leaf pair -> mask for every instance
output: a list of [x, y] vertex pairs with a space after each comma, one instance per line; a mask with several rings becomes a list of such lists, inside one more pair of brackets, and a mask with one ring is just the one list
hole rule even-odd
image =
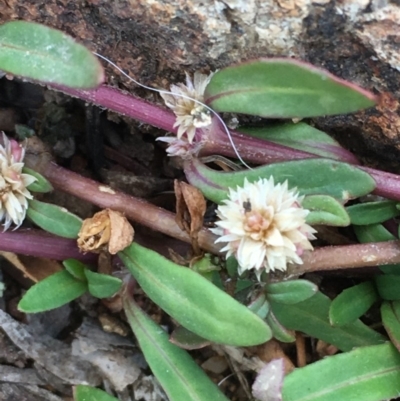
[[98, 298], [105, 298], [110, 297], [117, 293], [121, 287], [122, 283], [120, 279], [107, 275], [93, 272], [84, 264], [74, 259], [69, 259], [63, 262], [66, 269], [51, 275], [31, 287], [22, 298], [18, 305], [18, 309], [26, 313], [34, 313], [41, 312], [57, 308], [79, 297], [87, 292]]

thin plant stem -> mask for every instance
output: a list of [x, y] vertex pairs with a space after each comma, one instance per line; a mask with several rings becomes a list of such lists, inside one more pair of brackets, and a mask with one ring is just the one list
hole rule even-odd
[[[236, 158], [236, 152], [240, 153], [243, 159], [254, 164], [262, 164], [318, 157], [310, 153], [298, 150], [261, 139], [251, 137], [231, 130], [232, 140], [236, 147], [235, 151], [219, 124], [214, 123], [212, 133], [206, 136], [201, 153], [205, 155], [218, 154]], [[104, 85], [94, 90], [80, 90], [64, 87], [51, 86], [56, 90], [60, 90], [67, 94], [138, 120], [170, 132], [176, 133], [178, 128], [174, 127], [175, 117], [173, 113], [159, 106], [150, 103], [114, 88]], [[366, 167], [360, 167], [374, 178], [377, 184], [374, 194], [400, 201], [400, 176]], [[357, 164], [357, 160], [349, 155], [349, 151], [342, 154], [348, 163]]]
[[[179, 228], [175, 220], [175, 214], [164, 209], [156, 206], [142, 199], [131, 196], [113, 189], [105, 185], [65, 169], [50, 161], [38, 160], [37, 156], [28, 153], [25, 158], [26, 165], [46, 177], [52, 184], [55, 188], [73, 195], [92, 203], [102, 208], [108, 208], [125, 213], [126, 216], [133, 221], [170, 236], [188, 243], [191, 243], [189, 236]], [[206, 229], [203, 229], [199, 234], [199, 244], [201, 248], [213, 253], [218, 253], [221, 246], [214, 244], [217, 237]]]
[[286, 273], [287, 277], [298, 276], [310, 272], [369, 267], [383, 266], [391, 264], [400, 264], [400, 241], [392, 241], [373, 243], [348, 245], [344, 246], [329, 246], [316, 249], [312, 252], [306, 252], [302, 257], [303, 261], [303, 265], [290, 265]]
[[[135, 222], [142, 224], [152, 229], [188, 243], [191, 242], [189, 236], [179, 228], [175, 221], [175, 214], [153, 205], [144, 200], [113, 190], [107, 186], [67, 170], [51, 162], [36, 162], [36, 157], [31, 154], [27, 154], [25, 161], [28, 167], [35, 169], [44, 176], [58, 189], [88, 201], [102, 208], [109, 208], [123, 212], [129, 218]], [[385, 265], [390, 264], [400, 264], [400, 241], [385, 242], [339, 246], [330, 246], [316, 249], [312, 252], [306, 252], [303, 256], [303, 265], [290, 266], [287, 273], [288, 277], [301, 275], [305, 273], [322, 270], [332, 270]], [[214, 244], [217, 237], [204, 227], [199, 234], [199, 244], [201, 248], [214, 254], [220, 254], [221, 244]]]
[[2, 251], [10, 252], [32, 256], [54, 259], [59, 260], [64, 260], [70, 258], [74, 258], [89, 263], [95, 263], [97, 259], [97, 255], [90, 253], [84, 254], [80, 252], [77, 246], [76, 240], [69, 239], [58, 237], [40, 230], [23, 230], [21, 229], [17, 231], [0, 232], [0, 242]]

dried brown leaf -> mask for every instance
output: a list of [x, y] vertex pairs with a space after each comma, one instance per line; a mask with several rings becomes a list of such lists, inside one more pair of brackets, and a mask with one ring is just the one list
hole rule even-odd
[[0, 251], [0, 255], [10, 262], [13, 266], [22, 272], [28, 278], [36, 283], [53, 274], [57, 272], [62, 270], [62, 265], [58, 262], [53, 260], [37, 257], [21, 255], [17, 255], [13, 253]]
[[189, 234], [195, 254], [200, 254], [200, 248], [198, 244], [198, 234], [203, 226], [203, 221], [206, 210], [206, 201], [201, 191], [187, 183], [176, 180], [175, 179], [174, 186], [176, 197], [176, 221], [179, 227], [184, 231]]

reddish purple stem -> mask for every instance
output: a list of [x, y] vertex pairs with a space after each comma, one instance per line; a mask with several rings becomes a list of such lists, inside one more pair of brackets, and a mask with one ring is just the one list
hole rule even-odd
[[[63, 87], [54, 87], [54, 89], [61, 90], [65, 93], [106, 108], [165, 130], [176, 133], [177, 129], [173, 127], [175, 122], [175, 117], [173, 113], [155, 105], [149, 103], [131, 95], [124, 93], [119, 90], [104, 85], [94, 90], [80, 90]], [[239, 132], [231, 131], [232, 138], [238, 151], [243, 159], [250, 163], [261, 164], [308, 158], [316, 158], [313, 154], [238, 133]], [[360, 167], [374, 178], [377, 184], [374, 194], [400, 201], [400, 176], [366, 167]], [[212, 131], [212, 138], [209, 134], [202, 150], [203, 155], [218, 154], [236, 158], [236, 154], [229, 141], [226, 133], [219, 124], [215, 124], [216, 129]], [[356, 160], [343, 153], [343, 157], [347, 157], [347, 163], [357, 164]]]
[[70, 258], [74, 258], [87, 263], [96, 263], [97, 255], [92, 253], [84, 254], [80, 252], [77, 246], [76, 240], [63, 238], [38, 230], [19, 230], [14, 232], [10, 231], [0, 233], [0, 238], [1, 250], [4, 251], [33, 256], [60, 260], [64, 260]]

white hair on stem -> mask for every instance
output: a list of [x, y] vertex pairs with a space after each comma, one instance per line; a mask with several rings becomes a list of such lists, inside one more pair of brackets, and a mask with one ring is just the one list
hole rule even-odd
[[166, 94], [179, 97], [193, 101], [206, 109], [216, 116], [220, 123], [222, 124], [227, 135], [230, 143], [239, 161], [246, 167], [251, 170], [253, 169], [243, 160], [238, 151], [235, 145], [230, 132], [227, 126], [220, 115], [210, 107], [204, 103], [198, 100], [186, 95], [182, 94], [174, 93], [170, 91], [158, 89], [145, 85], [139, 82], [130, 76], [126, 73], [118, 66], [113, 62], [104, 56], [98, 53], [93, 52], [93, 54], [102, 59], [111, 65], [127, 78], [139, 86], [151, 91], [153, 91], [162, 94]]

